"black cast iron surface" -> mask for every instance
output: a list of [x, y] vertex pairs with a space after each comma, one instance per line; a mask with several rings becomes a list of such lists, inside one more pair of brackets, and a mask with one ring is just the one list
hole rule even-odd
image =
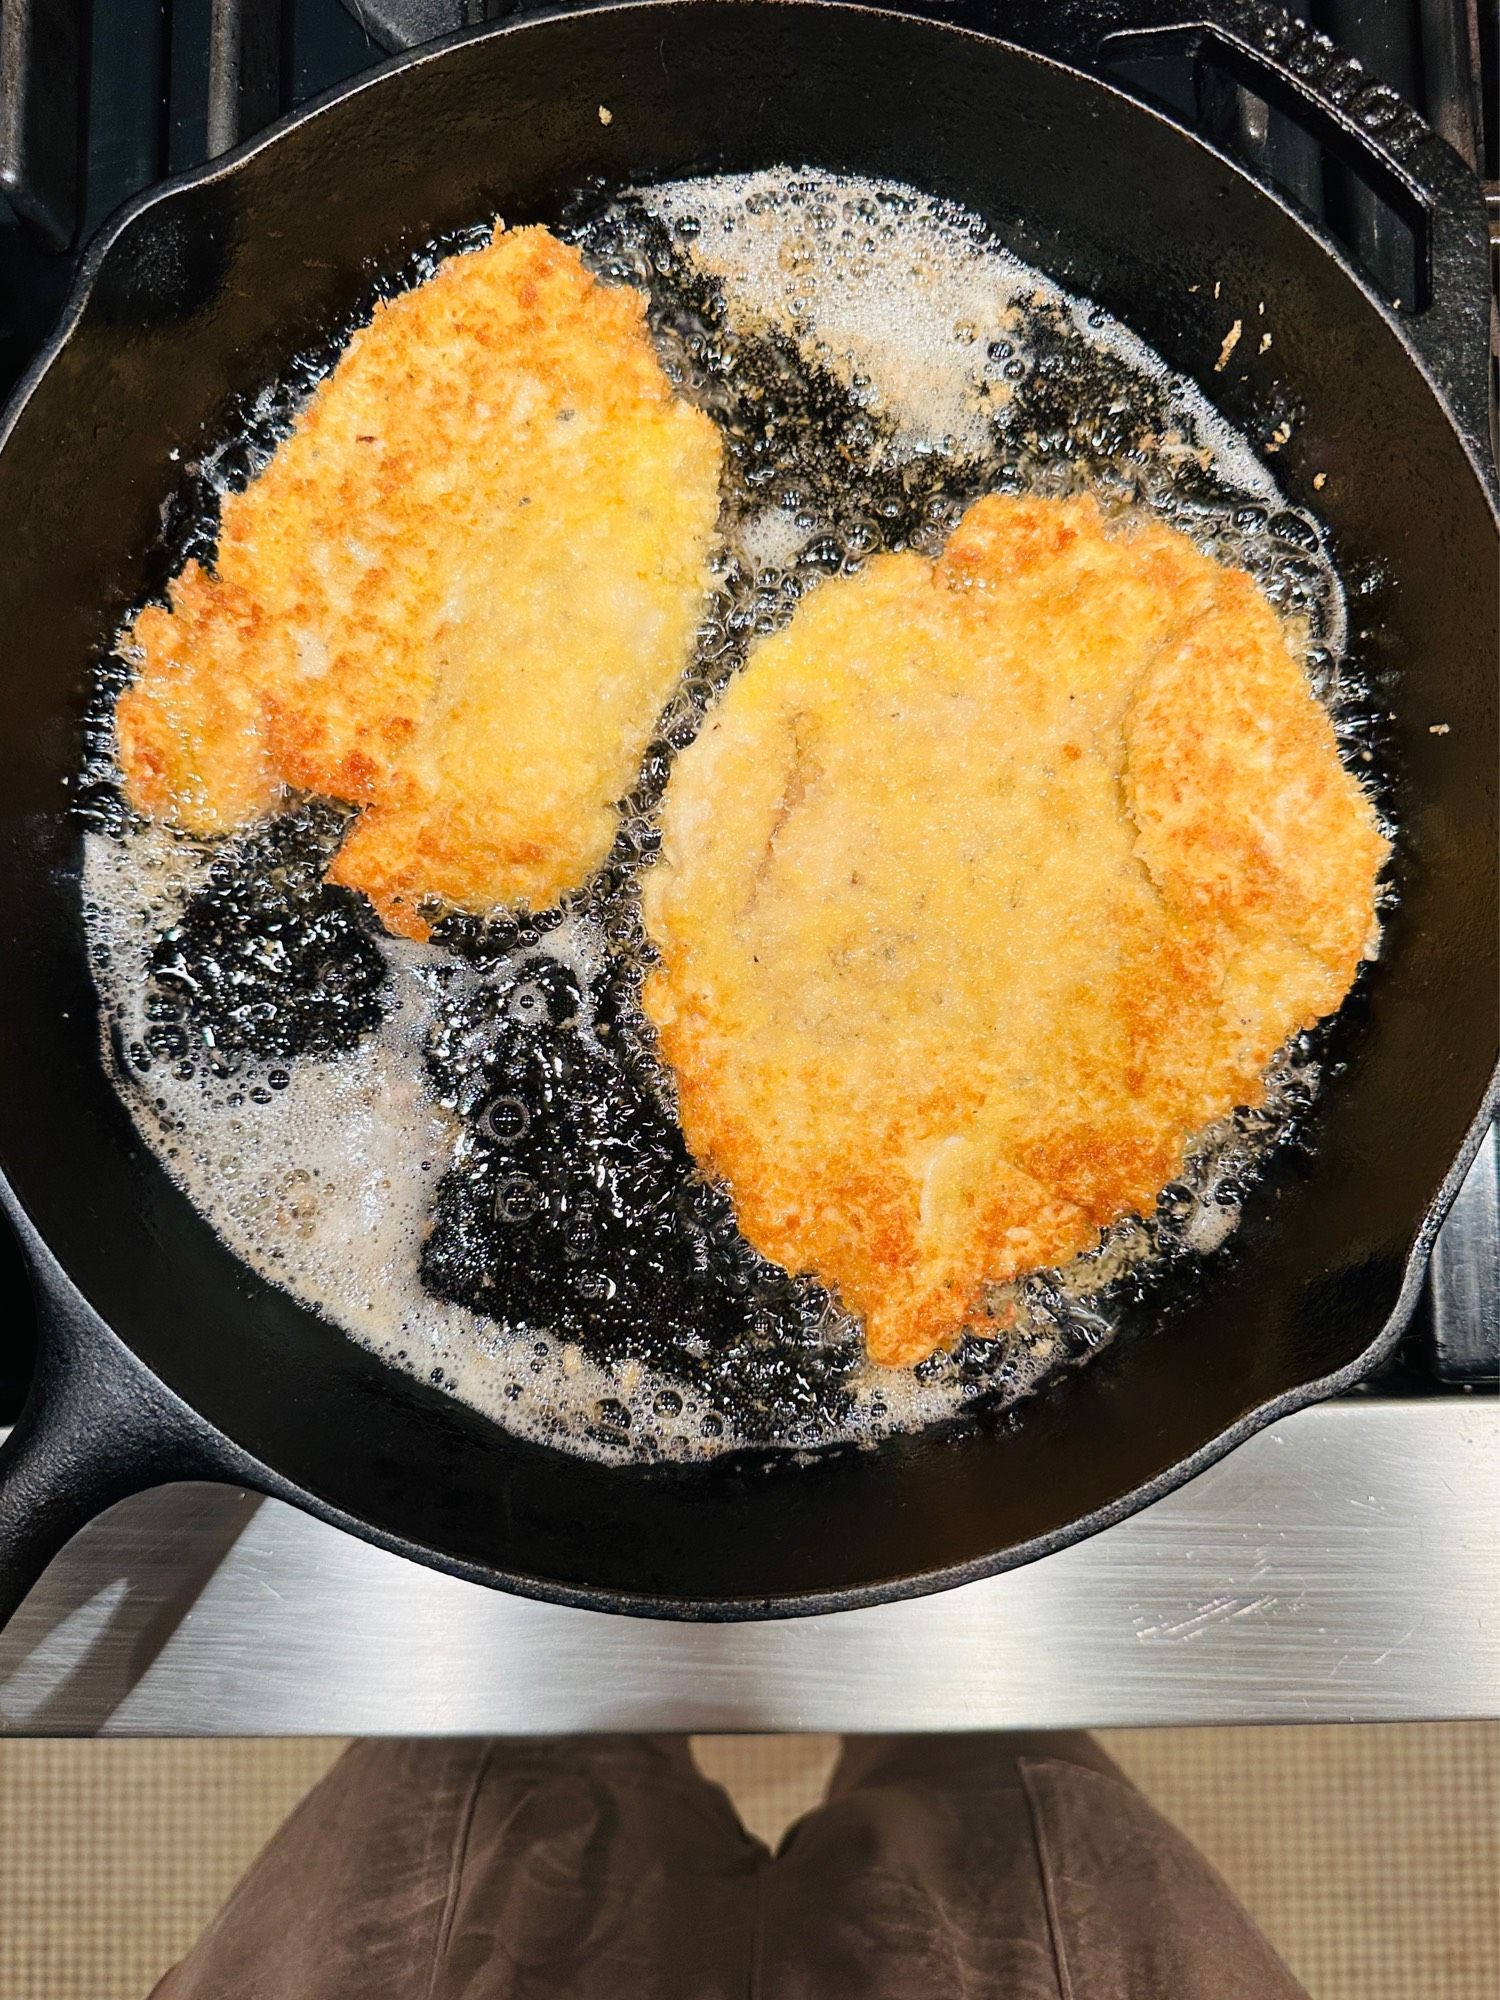
[[[0, 998], [0, 1145], [43, 1296], [46, 1358], [0, 1487], [0, 1610], [73, 1524], [128, 1485], [197, 1469], [260, 1486], [440, 1566], [572, 1601], [698, 1617], [781, 1614], [933, 1588], [1025, 1559], [1148, 1500], [1275, 1414], [1350, 1382], [1388, 1353], [1410, 1309], [1454, 1160], [1476, 1136], [1495, 1052], [1495, 521], [1476, 457], [1485, 449], [1484, 303], [1477, 188], [1409, 113], [1259, 7], [1230, 9], [1236, 32], [1197, 45], [1212, 70], [1250, 77], [1383, 195], [1413, 236], [1423, 312], [1393, 313], [1300, 220], [1172, 123], [1068, 70], [954, 29], [845, 7], [687, 1], [540, 19], [420, 58], [134, 213], [92, 258], [87, 297], [0, 447], [3, 629], [28, 636], [9, 658], [0, 923], [9, 976]], [[387, 265], [435, 234], [500, 209], [510, 220], [549, 219], [578, 188], [790, 159], [906, 179], [975, 207], [1019, 254], [1096, 298], [1214, 392], [1230, 421], [1260, 437], [1285, 416], [1284, 485], [1328, 520], [1347, 573], [1371, 580], [1359, 603], [1365, 661], [1391, 700], [1392, 763], [1402, 830], [1401, 893], [1345, 1074], [1328, 1097], [1316, 1152], [1278, 1168], [1196, 1297], [1006, 1423], [827, 1457], [621, 1473], [516, 1442], [434, 1390], [395, 1374], [233, 1260], [143, 1147], [100, 1068], [75, 881], [79, 828], [64, 806], [89, 666], [122, 611], [159, 577], [152, 553], [172, 461], [222, 424], [228, 397], [274, 378]], [[1275, 360], [1213, 374], [1228, 319], [1263, 301]], [[1098, 26], [1084, 9], [1052, 8], [1042, 18], [1055, 48], [1091, 60]], [[1116, 53], [1155, 61], [1162, 44], [1136, 41]]]

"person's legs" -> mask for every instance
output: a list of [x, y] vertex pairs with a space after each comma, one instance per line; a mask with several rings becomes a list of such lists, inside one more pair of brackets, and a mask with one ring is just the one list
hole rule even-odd
[[683, 1739], [620, 1738], [357, 1744], [281, 1830], [193, 1951], [159, 1986], [154, 2000], [718, 2000], [748, 1994], [762, 2000], [1302, 2000], [1306, 1998], [1206, 1861], [1135, 1791], [1087, 1735], [879, 1737], [849, 1742], [825, 1802], [791, 1829], [774, 1861], [744, 1830], [723, 1792], [698, 1776]]
[[1019, 1763], [1034, 1832], [1064, 2000], [1134, 2000], [1159, 1994], [1177, 2000], [1308, 2000], [1304, 1992], [1221, 1878], [1193, 1845], [1128, 1782], [1057, 1758], [1021, 1756]]
[[274, 1838], [194, 1949], [159, 1985], [152, 2000], [582, 2000], [640, 1994], [671, 2000], [738, 2000], [748, 1987], [757, 1876], [767, 1852], [745, 1832], [723, 1792], [699, 1776], [681, 1739], [612, 1737], [441, 1742], [363, 1742], [353, 1747]]
[[854, 1739], [847, 1747], [825, 1803], [791, 1830], [766, 1878], [756, 1993], [768, 2000], [915, 2000], [930, 1994], [988, 2000], [1307, 2000], [1210, 1865], [1137, 1793], [1089, 1736], [1070, 1733]]
[[[789, 1830], [766, 1881], [756, 1996], [785, 2000], [913, 2000], [928, 1995], [982, 2000], [1059, 2000], [1045, 1902], [1013, 1738], [983, 1735], [850, 1738], [823, 1804]], [[1087, 1738], [1079, 1738], [1080, 1752], [1094, 1750]]]

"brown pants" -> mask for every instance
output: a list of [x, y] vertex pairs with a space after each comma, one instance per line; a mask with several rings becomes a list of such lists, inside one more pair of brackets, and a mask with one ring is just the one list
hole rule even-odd
[[362, 1742], [351, 1749], [272, 1841], [195, 1948], [158, 1986], [153, 2000], [846, 2000], [1292, 2000], [1307, 1998], [1211, 1868], [1083, 1735], [851, 1739], [824, 1804], [791, 1828], [775, 1857], [743, 1829], [724, 1791], [699, 1776], [681, 1738]]

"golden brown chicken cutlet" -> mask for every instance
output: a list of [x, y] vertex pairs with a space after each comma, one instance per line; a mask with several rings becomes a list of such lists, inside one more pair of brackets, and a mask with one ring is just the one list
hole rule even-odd
[[1143, 518], [1106, 522], [1092, 502], [990, 497], [973, 504], [936, 564], [910, 553], [885, 556], [805, 598], [787, 629], [761, 642], [675, 767], [664, 802], [662, 858], [645, 883], [645, 921], [661, 956], [644, 996], [678, 1089], [683, 1130], [699, 1162], [729, 1183], [744, 1234], [768, 1258], [826, 1281], [863, 1320], [874, 1360], [912, 1364], [977, 1320], [986, 1285], [1074, 1258], [1122, 1215], [1150, 1210], [1196, 1134], [1234, 1107], [1262, 1101], [1266, 1066], [1287, 1038], [1337, 1009], [1378, 934], [1374, 890], [1388, 847], [1272, 607], [1247, 575], [1209, 560], [1181, 533]]
[[258, 478], [225, 502], [213, 570], [190, 562], [172, 584], [167, 606], [144, 609], [125, 638], [138, 673], [117, 704], [119, 757], [128, 797], [139, 810], [198, 834], [219, 833], [277, 809], [289, 787], [335, 797], [360, 808], [329, 874], [367, 894], [390, 930], [423, 937], [438, 910], [548, 906], [602, 862], [658, 712], [686, 664], [703, 604], [718, 505], [720, 446], [711, 421], [675, 396], [647, 336], [641, 292], [595, 283], [574, 251], [541, 228], [497, 230], [487, 247], [447, 259], [426, 283], [377, 307]]

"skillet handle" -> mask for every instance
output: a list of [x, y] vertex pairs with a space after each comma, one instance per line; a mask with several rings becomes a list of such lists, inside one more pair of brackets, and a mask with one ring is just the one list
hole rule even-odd
[[0, 1447], [0, 1628], [4, 1627], [54, 1557], [80, 1528], [118, 1499], [170, 1479], [214, 1476], [214, 1467], [199, 1440], [199, 1422], [132, 1355], [83, 1300], [34, 1237], [26, 1245], [38, 1306], [38, 1357], [25, 1406], [8, 1439]]
[[1474, 457], [1494, 477], [1489, 420], [1489, 237], [1482, 191], [1471, 169], [1394, 89], [1374, 77], [1324, 35], [1265, 0], [994, 0], [986, 26], [1006, 39], [1130, 90], [1110, 69], [1110, 57], [1184, 40], [1200, 63], [1211, 56], [1218, 69], [1295, 120], [1317, 143], [1359, 170], [1414, 230], [1426, 265], [1422, 297], [1394, 309], [1402, 333], [1447, 404]]

